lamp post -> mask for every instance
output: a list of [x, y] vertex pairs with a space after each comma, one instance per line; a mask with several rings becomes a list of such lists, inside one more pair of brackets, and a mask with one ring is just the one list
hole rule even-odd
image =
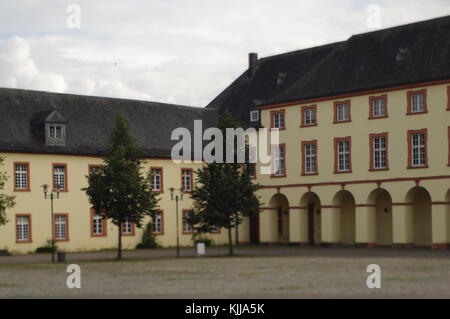
[[58, 185], [56, 185], [56, 189], [51, 191], [52, 192], [48, 192], [48, 186], [49, 185], [46, 184], [42, 185], [42, 186], [44, 194], [44, 199], [50, 199], [51, 205], [51, 234], [52, 254], [52, 263], [56, 262], [55, 261], [55, 251], [54, 230], [54, 220], [53, 201], [55, 199], [59, 199], [59, 195], [60, 189]]
[[177, 189], [179, 193], [180, 194], [175, 194], [176, 189], [172, 187], [168, 190], [170, 190], [171, 200], [175, 200], [176, 202], [176, 231], [177, 251], [177, 258], [181, 257], [180, 256], [179, 245], [179, 220], [178, 205], [178, 201], [182, 201], [183, 199], [183, 191], [180, 187], [180, 189]]

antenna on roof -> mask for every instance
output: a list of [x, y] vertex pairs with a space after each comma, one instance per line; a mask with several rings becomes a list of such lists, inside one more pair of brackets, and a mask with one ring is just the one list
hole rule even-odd
[[258, 63], [258, 54], [256, 53], [249, 53], [249, 75], [250, 77], [253, 76]]

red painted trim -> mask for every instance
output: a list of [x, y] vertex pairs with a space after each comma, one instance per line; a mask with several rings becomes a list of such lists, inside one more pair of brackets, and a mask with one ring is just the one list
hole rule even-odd
[[61, 192], [68, 192], [68, 168], [66, 163], [52, 163], [52, 186], [54, 191], [56, 191], [55, 185], [54, 182], [54, 176], [55, 166], [64, 166], [65, 177], [64, 179], [65, 183], [64, 188], [59, 190]]
[[[407, 91], [406, 97], [407, 95], [407, 111], [406, 115], [412, 115], [428, 113], [427, 100], [427, 90], [425, 89], [419, 89], [421, 90]], [[424, 94], [424, 101], [425, 105], [424, 107], [424, 111], [418, 112], [412, 112], [412, 109], [411, 96], [416, 94]]]
[[450, 244], [446, 243], [441, 243], [437, 244], [432, 244], [432, 249], [435, 250], [446, 250], [450, 249]]
[[[30, 162], [13, 162], [14, 181], [14, 192], [29, 192], [31, 191], [31, 187], [30, 168]], [[26, 165], [27, 179], [27, 188], [25, 189], [19, 189], [17, 188], [15, 175], [16, 173], [16, 166], [18, 165]]]
[[[349, 136], [345, 137], [335, 137], [334, 140], [334, 173], [337, 174], [352, 173], [352, 154], [351, 149], [352, 147], [351, 138], [352, 137]], [[339, 171], [338, 168], [338, 145], [337, 147], [338, 142], [342, 142], [340, 141], [348, 141], [349, 145], [349, 169], [345, 171]]]
[[274, 125], [274, 118], [275, 114], [282, 114], [283, 120], [283, 127], [278, 128], [279, 130], [283, 130], [286, 129], [286, 123], [285, 110], [283, 109], [284, 110], [279, 110], [271, 111], [270, 114], [270, 128], [275, 128]]
[[[180, 188], [182, 189], [183, 193], [192, 193], [193, 189], [194, 180], [193, 179], [193, 169], [191, 168], [182, 168], [180, 169], [181, 177], [181, 184]], [[184, 191], [183, 182], [184, 184], [183, 177], [183, 171], [189, 171], [189, 173], [191, 181], [190, 186], [190, 190], [188, 191]]]
[[[333, 122], [334, 124], [343, 123], [347, 123], [352, 121], [351, 118], [351, 101], [349, 98], [348, 100], [334, 101], [333, 103], [333, 107], [334, 113]], [[338, 115], [337, 108], [338, 104], [348, 104], [348, 118], [347, 120], [339, 121], [338, 119]]]
[[[307, 127], [311, 127], [316, 126], [318, 125], [317, 110], [317, 105], [310, 105], [308, 106], [301, 106], [301, 122], [300, 127], [304, 128]], [[312, 109], [314, 114], [315, 122], [314, 124], [305, 124], [305, 119], [306, 119], [305, 115], [305, 111], [311, 109]]]
[[152, 230], [152, 234], [160, 236], [160, 235], [164, 235], [164, 210], [158, 210], [159, 214], [160, 212], [161, 220], [161, 231], [159, 232], [153, 232]]
[[[318, 167], [318, 144], [317, 139], [313, 140], [307, 141], [302, 141], [301, 144], [301, 157], [302, 155], [301, 163], [302, 161], [301, 168], [301, 175], [304, 176], [312, 176], [317, 175], [319, 174]], [[306, 170], [306, 161], [305, 156], [306, 154], [305, 149], [306, 145], [310, 145], [311, 144], [315, 145], [316, 154], [315, 159], [315, 172], [313, 173], [307, 173]]]
[[447, 111], [450, 111], [450, 86], [448, 86], [447, 89]]
[[161, 174], [160, 190], [154, 191], [152, 192], [157, 193], [164, 193], [164, 188], [163, 167], [159, 166], [152, 166], [151, 168], [150, 166], [150, 171], [158, 169], [160, 170]]
[[[368, 119], [370, 120], [375, 119], [387, 118], [388, 116], [388, 107], [387, 94], [382, 94], [384, 95], [373, 96], [369, 96], [369, 115]], [[380, 99], [384, 100], [385, 114], [382, 116], [374, 116], [373, 113], [373, 101], [378, 100]]]
[[436, 202], [431, 202], [432, 205], [450, 205], [450, 201], [434, 201]]
[[445, 80], [429, 81], [425, 82], [421, 82], [410, 84], [387, 87], [379, 89], [366, 90], [357, 92], [329, 96], [306, 99], [268, 105], [257, 107], [261, 110], [292, 106], [303, 104], [315, 103], [323, 101], [342, 99], [359, 96], [373, 94], [377, 94], [381, 93], [414, 88], [418, 88], [426, 86], [430, 86], [439, 85], [450, 83], [450, 78]]
[[54, 238], [54, 241], [58, 241], [62, 242], [66, 241], [70, 241], [69, 222], [69, 214], [67, 213], [56, 213], [58, 214], [54, 214], [54, 218], [53, 223], [54, 230], [53, 233], [56, 238], [56, 217], [61, 216], [66, 216], [66, 238], [64, 239], [60, 239]]
[[[389, 165], [388, 138], [388, 133], [386, 132], [382, 132], [384, 133], [379, 133], [369, 134], [370, 156], [369, 163], [370, 161], [369, 171], [384, 171], [389, 170]], [[383, 137], [385, 138], [386, 156], [386, 167], [384, 168], [375, 168], [374, 165], [374, 152], [375, 154], [373, 139], [379, 137]]]
[[323, 186], [329, 186], [347, 184], [369, 184], [371, 183], [378, 184], [390, 182], [403, 182], [421, 180], [450, 179], [450, 175], [441, 175], [439, 176], [430, 176], [420, 177], [400, 178], [382, 179], [372, 180], [364, 180], [342, 181], [331, 182], [311, 183], [294, 184], [274, 185], [262, 185], [261, 188], [264, 189], [275, 189], [288, 188], [305, 187], [309, 189], [312, 187]]
[[[428, 130], [425, 128], [426, 129], [412, 130], [408, 130], [407, 133], [408, 153], [408, 158], [407, 169], [413, 169], [428, 168], [428, 133], [427, 135]], [[412, 135], [415, 134], [420, 134], [418, 133], [422, 133], [426, 136], [424, 137], [425, 141], [425, 165], [419, 166], [413, 166], [412, 163]]]
[[[15, 215], [16, 225], [16, 243], [32, 243], [32, 218], [31, 214], [17, 214]], [[18, 238], [17, 225], [17, 221], [18, 217], [28, 217], [29, 229], [29, 239], [27, 240], [19, 240]]]
[[94, 233], [93, 220], [95, 212], [94, 209], [90, 209], [90, 221], [91, 237], [106, 237], [107, 235], [107, 221], [104, 217], [102, 220], [102, 228], [103, 232], [100, 234], [96, 234]]
[[192, 227], [191, 225], [191, 230], [190, 232], [186, 232], [184, 229], [184, 225], [185, 215], [188, 214], [192, 213], [194, 211], [191, 209], [182, 209], [182, 234], [192, 234], [193, 232]]
[[[277, 145], [271, 145], [271, 167], [272, 173], [270, 177], [273, 178], [283, 178], [287, 176], [286, 163], [287, 156], [286, 155], [286, 145], [285, 143], [281, 143]], [[284, 157], [284, 161], [282, 162], [282, 166], [284, 174], [282, 175], [276, 175], [274, 174], [275, 164], [275, 160], [274, 156], [275, 154], [274, 150], [277, 146], [281, 149], [283, 149]]]

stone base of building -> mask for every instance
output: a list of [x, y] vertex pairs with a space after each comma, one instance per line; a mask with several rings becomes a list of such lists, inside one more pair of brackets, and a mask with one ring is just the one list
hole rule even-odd
[[432, 249], [435, 250], [449, 250], [450, 248], [450, 244], [448, 243], [442, 243], [438, 244], [432, 244]]

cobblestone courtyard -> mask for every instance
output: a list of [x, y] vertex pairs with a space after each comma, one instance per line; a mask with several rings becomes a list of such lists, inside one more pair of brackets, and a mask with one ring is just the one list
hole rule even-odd
[[[51, 264], [47, 262], [49, 255], [36, 255], [0, 257], [0, 298], [19, 298], [23, 297], [40, 298], [54, 297], [59, 298], [392, 298], [396, 297], [415, 298], [450, 298], [450, 251], [375, 249], [335, 248], [306, 248], [282, 246], [278, 247], [242, 247], [237, 250], [237, 257], [225, 257], [226, 247], [208, 249], [209, 257], [194, 258], [192, 249], [182, 249], [182, 259], [173, 258], [174, 249], [125, 252], [126, 260], [119, 262], [107, 260], [114, 257], [114, 252], [68, 254], [66, 264]], [[67, 289], [66, 284], [66, 266], [70, 263], [78, 263], [81, 268], [81, 289]], [[381, 268], [381, 289], [368, 289], [366, 285], [366, 267], [370, 264], [378, 264]]]

